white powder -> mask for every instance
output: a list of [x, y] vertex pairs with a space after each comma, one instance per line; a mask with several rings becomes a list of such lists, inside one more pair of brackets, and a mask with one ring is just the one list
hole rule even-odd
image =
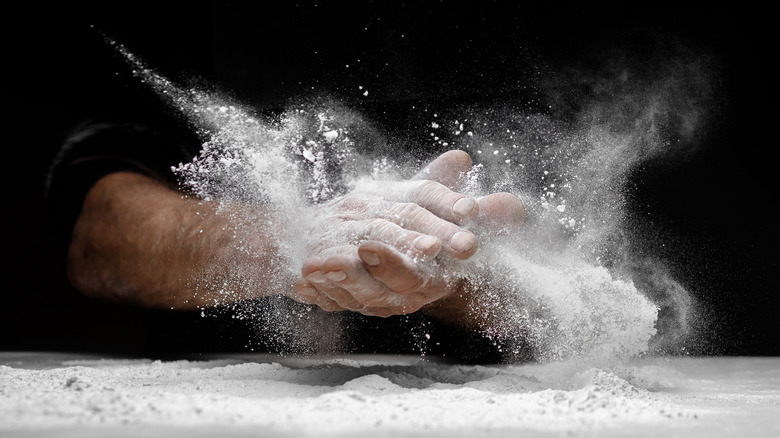
[[80, 360], [63, 362], [61, 367], [33, 370], [0, 366], [0, 414], [3, 429], [68, 427], [93, 425], [112, 426], [253, 426], [265, 432], [291, 432], [314, 436], [382, 432], [410, 433], [431, 430], [461, 434], [471, 432], [600, 430], [629, 422], [652, 423], [693, 418], [694, 412], [675, 403], [668, 395], [657, 394], [633, 385], [613, 372], [593, 368], [578, 372], [573, 364], [524, 367], [520, 366], [489, 367], [439, 364], [406, 358], [379, 358], [284, 360], [280, 363], [256, 363], [239, 360], [185, 361], [172, 362]]
[[[629, 113], [639, 125], [627, 123], [621, 110], [625, 96], [617, 96], [614, 101], [597, 102], [594, 113], [611, 117], [592, 117], [591, 112], [582, 113], [576, 123], [508, 106], [452, 108], [453, 117], [436, 112], [428, 126], [436, 130], [430, 145], [448, 145], [471, 152], [477, 164], [463, 176], [463, 192], [477, 197], [497, 192], [511, 192], [524, 200], [530, 217], [522, 231], [504, 236], [473, 227], [480, 241], [478, 253], [468, 261], [434, 260], [444, 275], [465, 278], [481, 289], [472, 311], [493, 321], [483, 332], [501, 343], [506, 362], [528, 356], [528, 347], [539, 360], [554, 361], [578, 358], [608, 362], [637, 355], [660, 343], [685, 341], [692, 299], [659, 263], [647, 263], [643, 275], [654, 279], [640, 284], [663, 285], [662, 290], [639, 290], [623, 266], [632, 264], [625, 225], [627, 173], [644, 159], [662, 154], [668, 146], [656, 129], [635, 129], [653, 114]], [[329, 201], [349, 192], [366, 192], [368, 187], [384, 187], [422, 165], [394, 146], [401, 140], [384, 133], [362, 115], [336, 101], [322, 98], [290, 106], [275, 124], [253, 116], [252, 110], [212, 92], [179, 87], [143, 65], [139, 59], [118, 46], [133, 66], [137, 75], [188, 117], [204, 141], [198, 158], [173, 168], [183, 187], [204, 199], [262, 204], [277, 216], [264, 222], [242, 217], [235, 231], [236, 246], [243, 248], [253, 227], [264, 226], [285, 231], [276, 243], [282, 254], [273, 269], [286, 274], [274, 278], [296, 278], [308, 254], [308, 235], [325, 235], [341, 246], [343, 230], [333, 230], [318, 222]], [[302, 324], [302, 317], [269, 319], [260, 332], [300, 332], [300, 343], [292, 342], [292, 351], [324, 351], [316, 345], [304, 345], [314, 338], [294, 327], [314, 328], [312, 324]], [[659, 307], [654, 299], [678, 306], [668, 313], [680, 321], [659, 323]], [[259, 319], [270, 309], [241, 307], [244, 318]], [[237, 291], [225, 290], [215, 304], [231, 302]], [[468, 136], [454, 135], [441, 126], [454, 125]], [[658, 327], [675, 329], [677, 334], [657, 333]], [[210, 281], [206, 274], [192, 282]], [[281, 290], [291, 284], [272, 285]], [[333, 327], [318, 330], [336, 333]], [[276, 313], [283, 317], [286, 309], [281, 308]], [[674, 300], [662, 294], [675, 294]]]

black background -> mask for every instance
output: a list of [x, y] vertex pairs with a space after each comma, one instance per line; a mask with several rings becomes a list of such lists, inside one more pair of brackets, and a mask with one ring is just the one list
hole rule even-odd
[[[506, 2], [444, 2], [361, 2], [358, 6], [333, 2], [268, 4], [194, 3], [181, 8], [144, 2], [115, 2], [94, 8], [32, 7], [8, 15], [4, 31], [5, 111], [4, 229], [6, 237], [4, 303], [0, 348], [7, 350], [84, 350], [143, 352], [150, 335], [147, 311], [85, 299], [67, 286], [61, 255], [53, 244], [42, 201], [45, 173], [67, 130], [87, 116], [111, 110], [141, 108], [154, 98], [135, 82], [96, 29], [123, 43], [162, 73], [174, 77], [196, 75], [226, 88], [245, 101], [264, 108], [279, 107], [289, 98], [312, 90], [336, 92], [372, 111], [406, 100], [527, 98], [531, 92], [518, 84], [516, 72], [538, 70], [552, 74], [559, 68], [577, 68], [619, 46], [651, 51], [657, 35], [672, 36], [713, 61], [719, 107], [700, 148], [684, 160], [654, 164], [636, 175], [633, 204], [680, 243], [660, 251], [673, 273], [703, 303], [710, 326], [688, 350], [700, 354], [779, 355], [777, 260], [775, 256], [777, 185], [774, 179], [777, 119], [773, 59], [778, 51], [768, 21], [769, 11], [672, 7], [654, 3], [632, 8], [583, 5], [568, 7]], [[356, 85], [366, 85], [370, 95], [365, 99]]]

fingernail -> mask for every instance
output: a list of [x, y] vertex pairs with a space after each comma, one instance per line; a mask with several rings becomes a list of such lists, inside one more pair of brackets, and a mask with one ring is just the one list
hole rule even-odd
[[304, 277], [309, 281], [315, 283], [321, 283], [325, 281], [325, 279], [323, 275], [320, 271], [315, 271]]
[[424, 253], [431, 249], [433, 246], [437, 244], [438, 240], [436, 237], [428, 235], [419, 236], [414, 240], [413, 245], [419, 251]]
[[340, 281], [344, 280], [347, 276], [343, 271], [332, 271], [325, 274], [324, 273], [324, 277], [332, 281]]
[[456, 251], [461, 252], [465, 252], [469, 250], [475, 246], [477, 242], [476, 236], [471, 233], [461, 231], [463, 232], [458, 232], [453, 235], [450, 241], [450, 246]]
[[471, 198], [462, 198], [453, 205], [452, 210], [456, 215], [463, 216], [468, 216], [476, 206], [476, 202]]
[[359, 254], [362, 261], [370, 266], [378, 266], [381, 262], [380, 258], [375, 252], [364, 251]]

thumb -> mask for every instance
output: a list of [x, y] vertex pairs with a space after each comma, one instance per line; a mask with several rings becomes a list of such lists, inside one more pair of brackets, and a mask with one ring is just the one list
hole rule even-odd
[[457, 191], [460, 178], [463, 174], [471, 170], [472, 166], [472, 162], [470, 156], [466, 152], [459, 150], [451, 150], [441, 155], [434, 160], [417, 173], [412, 179], [415, 180], [432, 180], [442, 184], [451, 190]]

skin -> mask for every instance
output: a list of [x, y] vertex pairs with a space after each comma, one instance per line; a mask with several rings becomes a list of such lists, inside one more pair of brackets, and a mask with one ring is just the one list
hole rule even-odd
[[[399, 192], [392, 193], [384, 188], [385, 197], [406, 203], [391, 205], [385, 211], [400, 208], [403, 228], [391, 222], [386, 233], [377, 233], [361, 244], [327, 248], [305, 262], [302, 269], [302, 279], [296, 283], [297, 290], [309, 302], [313, 302], [327, 310], [353, 310], [367, 315], [384, 316], [410, 313], [420, 310], [440, 319], [453, 319], [455, 313], [466, 315], [469, 298], [475, 292], [462, 280], [447, 280], [442, 274], [443, 268], [430, 272], [432, 267], [424, 262], [437, 258], [446, 264], [447, 260], [466, 260], [476, 252], [478, 245], [477, 237], [464, 227], [471, 225], [479, 225], [491, 232], [510, 232], [519, 229], [525, 218], [524, 206], [516, 196], [506, 193], [497, 193], [477, 200], [457, 192], [459, 177], [473, 168], [470, 157], [463, 151], [450, 151], [437, 158], [408, 182], [399, 184]], [[357, 195], [351, 195], [337, 201], [338, 218], [348, 218], [340, 223], [363, 219], [364, 204]]]
[[[332, 311], [350, 310], [383, 317], [421, 310], [446, 322], [466, 324], [468, 304], [479, 293], [461, 280], [447, 280], [442, 273], [448, 261], [469, 259], [478, 249], [477, 237], [465, 227], [472, 225], [497, 232], [516, 230], [526, 217], [523, 205], [514, 195], [499, 192], [477, 200], [457, 192], [459, 176], [472, 168], [468, 154], [452, 150], [432, 162], [412, 180], [385, 185], [380, 193], [352, 193], [321, 208], [320, 226], [310, 233], [309, 256], [302, 265], [301, 276], [295, 279], [283, 265], [290, 262], [276, 242], [284, 239], [284, 219], [261, 207], [235, 203], [221, 208], [234, 214], [218, 214], [219, 204], [190, 198], [149, 177], [133, 172], [116, 172], [103, 177], [89, 190], [74, 229], [68, 255], [68, 278], [85, 295], [151, 307], [193, 309], [225, 302], [224, 289], [234, 291], [227, 299], [241, 300], [279, 294]], [[210, 281], [193, 284], [193, 279], [207, 272]]]

